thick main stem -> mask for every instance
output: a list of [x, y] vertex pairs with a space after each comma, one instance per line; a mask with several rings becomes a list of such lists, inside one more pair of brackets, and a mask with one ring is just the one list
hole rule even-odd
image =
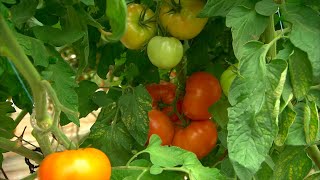
[[[266, 43], [270, 43], [276, 36], [276, 34], [274, 24], [274, 17], [272, 14], [269, 18], [269, 23], [265, 31], [265, 39]], [[277, 47], [276, 48], [276, 44], [275, 42], [269, 50], [267, 55], [270, 59], [274, 59], [275, 58], [277, 53], [276, 49]]]
[[36, 113], [36, 120], [40, 120], [44, 119], [47, 111], [46, 106], [46, 93], [44, 89], [41, 84], [41, 77], [37, 71], [27, 57], [15, 38], [14, 34], [12, 32], [9, 28], [3, 17], [0, 14], [0, 42], [6, 42], [0, 44], [0, 51], [1, 55], [7, 56], [14, 64], [18, 70], [23, 76], [27, 81], [32, 91]]
[[[47, 107], [46, 92], [41, 82], [41, 77], [33, 65], [25, 54], [23, 50], [17, 41], [13, 33], [9, 28], [3, 17], [0, 13], [0, 53], [0, 54], [5, 56], [9, 58], [14, 64], [20, 73], [21, 73], [28, 83], [32, 91], [34, 101], [35, 111], [35, 115], [37, 122], [41, 122], [46, 120], [47, 116]], [[47, 153], [53, 152], [49, 149], [51, 148], [49, 142], [49, 136], [45, 136], [40, 138], [43, 140], [39, 142], [41, 149], [45, 149]]]
[[23, 146], [18, 142], [14, 141], [11, 141], [7, 139], [0, 137], [0, 147], [5, 150], [14, 152], [19, 154], [23, 156], [36, 162], [36, 163], [40, 163], [42, 161], [43, 157], [42, 155], [31, 150]]
[[318, 145], [313, 145], [309, 147], [308, 146], [307, 150], [306, 150], [309, 156], [317, 166], [319, 169], [320, 167], [320, 152], [317, 146]]

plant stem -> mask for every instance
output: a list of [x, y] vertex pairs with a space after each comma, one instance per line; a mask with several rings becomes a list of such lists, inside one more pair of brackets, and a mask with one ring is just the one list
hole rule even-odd
[[[25, 54], [23, 50], [17, 41], [13, 33], [9, 28], [3, 17], [2, 17], [0, 13], [0, 38], [1, 42], [6, 42], [0, 44], [0, 54], [7, 56], [14, 64], [18, 70], [23, 76], [27, 81], [32, 91], [34, 101], [35, 113], [35, 117], [38, 123], [45, 121], [47, 117], [47, 105], [46, 92], [41, 82], [41, 77], [33, 65]], [[52, 152], [51, 147], [49, 141], [49, 136], [42, 136], [37, 138], [38, 142], [40, 146], [43, 151], [44, 155], [48, 154]], [[38, 133], [34, 133], [36, 137]]]
[[34, 129], [32, 132], [32, 134], [35, 138], [40, 146], [42, 152], [45, 157], [47, 155], [53, 153], [53, 151], [51, 147], [51, 143], [48, 137], [48, 133], [46, 132], [41, 132]]
[[37, 178], [37, 172], [34, 172], [34, 173], [27, 176], [22, 179], [23, 180], [33, 180]]
[[146, 151], [141, 151], [132, 156], [130, 160], [126, 163], [126, 167], [129, 167], [130, 163], [139, 155], [145, 152]]
[[[276, 36], [276, 33], [274, 25], [274, 15], [271, 15], [269, 18], [269, 23], [265, 31], [265, 39], [266, 43], [270, 43]], [[277, 53], [276, 48], [277, 50], [276, 43], [274, 43], [271, 48], [270, 48], [268, 52], [268, 56], [270, 59], [274, 59], [275, 58]]]
[[27, 81], [32, 91], [34, 102], [36, 113], [36, 119], [40, 121], [44, 119], [47, 111], [46, 107], [46, 93], [43, 88], [41, 84], [41, 77], [33, 65], [25, 54], [24, 51], [18, 43], [14, 35], [10, 29], [2, 16], [0, 14], [0, 40], [6, 43], [1, 43], [0, 48], [0, 53], [8, 57], [14, 64], [19, 71]]
[[16, 118], [15, 121], [16, 125], [18, 125], [22, 120], [28, 112], [27, 110], [22, 110]]
[[54, 135], [58, 142], [64, 146], [65, 148], [70, 149], [77, 149], [77, 146], [63, 133], [59, 127], [55, 126], [53, 126], [51, 130], [51, 131]]
[[7, 139], [0, 137], [0, 145], [1, 149], [8, 150], [6, 151], [11, 151], [19, 154], [23, 156], [36, 162], [36, 163], [40, 163], [42, 161], [43, 157], [42, 155], [31, 150], [21, 145], [19, 142], [15, 141], [11, 141]]
[[320, 167], [320, 152], [317, 146], [318, 145], [313, 145], [311, 146], [306, 149], [308, 154], [313, 161], [317, 166], [319, 169]]

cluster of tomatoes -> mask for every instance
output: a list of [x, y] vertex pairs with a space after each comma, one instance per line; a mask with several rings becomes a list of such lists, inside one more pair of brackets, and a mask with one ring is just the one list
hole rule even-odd
[[[121, 40], [124, 46], [130, 49], [137, 50], [142, 49], [147, 46], [147, 53], [151, 63], [159, 68], [166, 69], [170, 69], [176, 66], [181, 60], [183, 56], [183, 47], [180, 40], [186, 40], [191, 39], [198, 35], [201, 32], [208, 20], [207, 18], [198, 18], [197, 15], [201, 11], [205, 4], [205, 0], [162, 0], [155, 13], [145, 5], [133, 3], [127, 6], [127, 30]], [[157, 35], [159, 31], [158, 30], [167, 32], [170, 36], [161, 36]]]
[[152, 102], [153, 109], [148, 114], [150, 122], [149, 125], [150, 128], [148, 136], [155, 134], [159, 135], [162, 140], [162, 145], [173, 145], [195, 153], [199, 159], [200, 159], [209, 154], [215, 146], [217, 142], [217, 128], [215, 124], [211, 119], [211, 115], [208, 110], [211, 105], [218, 101], [221, 95], [221, 88], [218, 80], [212, 75], [206, 72], [195, 72], [187, 79], [184, 96], [180, 97], [176, 97], [176, 85], [169, 82], [162, 82], [159, 84], [150, 84], [146, 86], [146, 88], [151, 96], [153, 101]]

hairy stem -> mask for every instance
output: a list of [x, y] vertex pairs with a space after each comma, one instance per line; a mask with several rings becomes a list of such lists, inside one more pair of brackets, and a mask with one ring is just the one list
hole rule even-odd
[[42, 152], [44, 156], [48, 155], [54, 152], [51, 147], [51, 143], [48, 137], [49, 137], [49, 133], [45, 132], [40, 132], [34, 129], [32, 132], [32, 134], [35, 138], [40, 146]]
[[21, 143], [16, 141], [11, 141], [7, 139], [0, 137], [0, 145], [1, 149], [3, 149], [9, 151], [14, 152], [23, 156], [36, 162], [36, 163], [40, 163], [42, 161], [43, 157], [42, 155], [27, 148], [21, 145]]
[[9, 58], [14, 64], [20, 73], [21, 73], [28, 83], [32, 91], [34, 102], [36, 114], [36, 119], [40, 121], [44, 119], [47, 111], [46, 107], [46, 93], [43, 88], [41, 84], [41, 77], [33, 65], [25, 54], [23, 50], [17, 41], [13, 33], [9, 28], [3, 17], [0, 14], [0, 41], [5, 42], [0, 44], [0, 54], [1, 54]]
[[[10, 59], [14, 64], [20, 73], [21, 73], [28, 83], [32, 91], [34, 101], [35, 111], [35, 117], [38, 123], [45, 121], [47, 117], [47, 107], [46, 92], [42, 85], [41, 81], [41, 77], [33, 65], [25, 54], [24, 51], [18, 43], [13, 33], [9, 28], [3, 17], [2, 17], [0, 13], [0, 41], [5, 43], [0, 43], [0, 54], [4, 55]], [[49, 142], [49, 136], [43, 136], [37, 139], [40, 140], [39, 144], [42, 150], [44, 150], [44, 155], [52, 152]]]

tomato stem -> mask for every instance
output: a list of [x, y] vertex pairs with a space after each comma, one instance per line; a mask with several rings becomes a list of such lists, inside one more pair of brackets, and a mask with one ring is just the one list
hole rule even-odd
[[20, 123], [28, 112], [27, 110], [22, 110], [17, 117], [16, 116], [15, 123], [16, 125], [20, 124]]
[[[270, 43], [276, 36], [276, 33], [274, 25], [274, 15], [271, 15], [269, 18], [269, 23], [265, 31], [265, 39], [266, 43]], [[274, 43], [271, 47], [268, 52], [268, 56], [270, 60], [274, 59], [275, 58], [277, 53], [276, 51], [277, 47], [276, 48], [276, 43]]]
[[42, 155], [27, 148], [19, 143], [15, 141], [11, 141], [2, 137], [0, 137], [0, 147], [5, 150], [14, 152], [19, 154], [29, 159], [33, 160], [37, 163], [40, 163], [42, 161], [43, 157]]

